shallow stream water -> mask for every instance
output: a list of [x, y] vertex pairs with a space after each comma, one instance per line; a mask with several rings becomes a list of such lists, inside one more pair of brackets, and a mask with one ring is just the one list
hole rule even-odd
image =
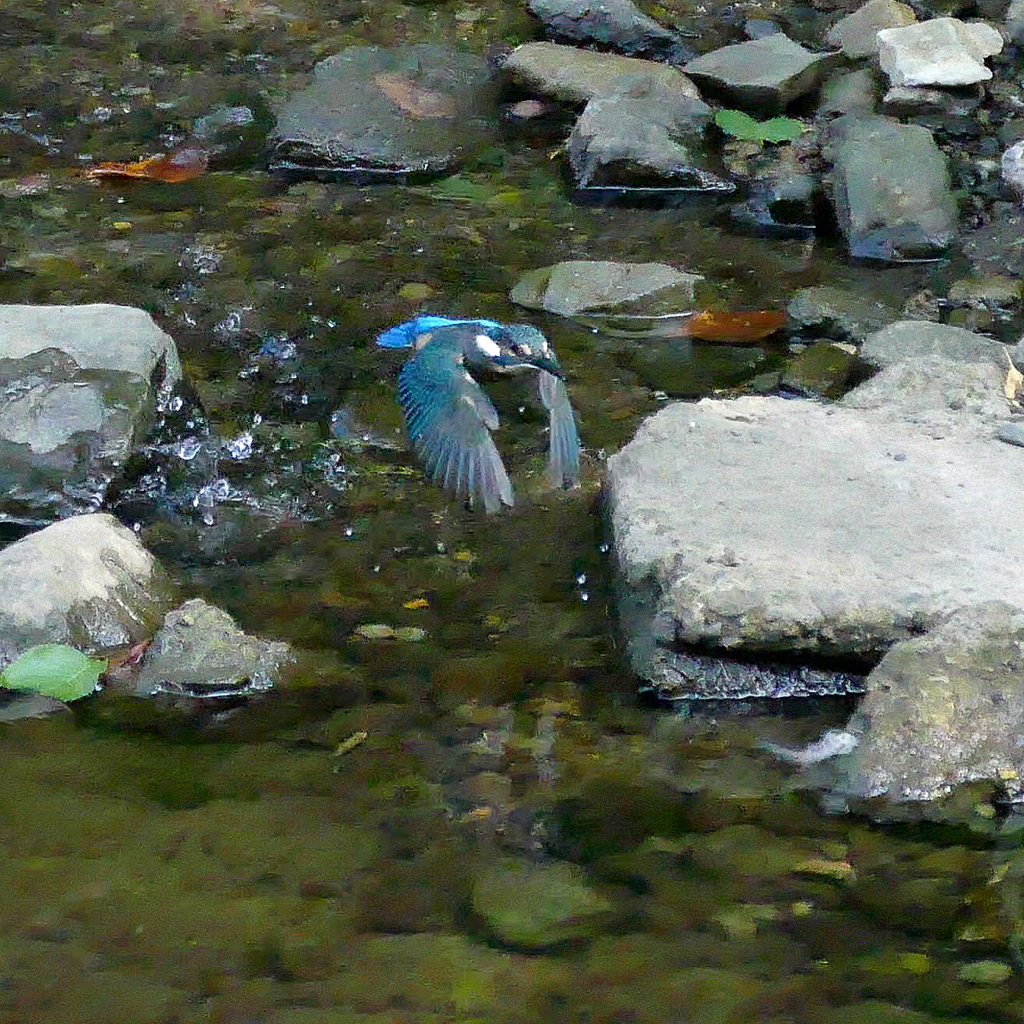
[[[355, 42], [450, 41], [480, 51], [529, 39], [535, 29], [515, 4], [418, 5], [184, 0], [174, 3], [0, 3], [0, 302], [117, 302], [145, 307], [176, 340], [193, 393], [173, 426], [189, 440], [159, 464], [160, 495], [140, 482], [111, 501], [179, 579], [183, 593], [220, 603], [249, 631], [289, 641], [304, 653], [305, 683], [229, 713], [157, 716], [99, 700], [70, 718], [10, 725], [0, 733], [0, 837], [7, 887], [0, 911], [0, 1021], [7, 1022], [519, 1022], [912, 1022], [947, 1017], [1018, 1021], [1024, 1013], [991, 880], [1002, 857], [980, 830], [902, 831], [826, 814], [757, 743], [809, 739], [844, 718], [845, 704], [686, 716], [642, 704], [618, 656], [600, 492], [603, 462], [670, 393], [690, 398], [737, 384], [748, 371], [709, 351], [669, 387], [638, 344], [599, 336], [556, 318], [535, 317], [564, 362], [585, 450], [583, 488], [556, 496], [545, 490], [543, 418], [510, 388], [500, 392], [503, 454], [521, 498], [514, 512], [490, 519], [461, 508], [426, 483], [405, 446], [394, 391], [400, 357], [375, 349], [376, 332], [420, 310], [517, 319], [505, 295], [522, 271], [570, 257], [663, 261], [706, 275], [726, 309], [780, 308], [800, 286], [834, 283], [901, 307], [938, 269], [850, 267], [830, 242], [768, 241], [724, 233], [714, 207], [697, 203], [663, 211], [571, 203], [552, 147], [503, 136], [462, 175], [472, 186], [456, 196], [430, 188], [282, 182], [246, 162], [179, 185], [90, 183], [78, 172], [92, 160], [134, 160], [180, 141], [194, 118], [227, 103], [266, 107], [301, 86], [315, 61]], [[538, 952], [505, 948], [474, 903], [474, 880], [505, 858], [573, 861], [615, 910], [572, 940]], [[398, 636], [373, 640], [372, 624], [393, 626]]]

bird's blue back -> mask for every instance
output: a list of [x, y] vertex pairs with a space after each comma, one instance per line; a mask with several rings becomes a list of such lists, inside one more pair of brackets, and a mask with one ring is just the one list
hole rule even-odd
[[483, 319], [456, 319], [424, 314], [417, 316], [411, 320], [392, 327], [377, 336], [377, 346], [388, 348], [397, 348], [414, 347], [417, 337], [439, 328], [465, 324], [477, 324], [483, 327], [500, 329], [501, 325], [494, 321]]

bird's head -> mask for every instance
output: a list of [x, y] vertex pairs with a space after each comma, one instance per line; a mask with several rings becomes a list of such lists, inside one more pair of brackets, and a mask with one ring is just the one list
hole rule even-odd
[[464, 355], [467, 362], [474, 366], [487, 368], [499, 373], [515, 373], [531, 369], [545, 370], [559, 377], [563, 375], [560, 364], [544, 335], [534, 327], [522, 324], [504, 325], [474, 326], [474, 330], [464, 346]]

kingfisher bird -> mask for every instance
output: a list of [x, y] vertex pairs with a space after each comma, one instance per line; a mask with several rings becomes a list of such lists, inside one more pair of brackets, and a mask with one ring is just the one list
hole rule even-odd
[[459, 319], [422, 315], [379, 334], [377, 344], [389, 348], [413, 347], [416, 353], [401, 367], [398, 394], [412, 444], [423, 461], [428, 477], [440, 486], [492, 512], [514, 504], [513, 488], [490, 433], [499, 426], [496, 408], [467, 369], [505, 375], [536, 371], [538, 396], [549, 414], [549, 480], [555, 488], [576, 486], [580, 475], [580, 445], [575, 419], [562, 376], [561, 366], [543, 333], [526, 324], [504, 324], [484, 319]]

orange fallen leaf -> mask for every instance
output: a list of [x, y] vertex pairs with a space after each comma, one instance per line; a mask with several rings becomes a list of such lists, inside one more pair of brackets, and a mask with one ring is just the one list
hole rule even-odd
[[786, 315], [783, 311], [767, 310], [758, 312], [738, 313], [722, 313], [709, 311], [697, 312], [683, 324], [683, 333], [687, 336], [710, 342], [725, 343], [746, 343], [762, 340], [783, 327], [786, 321]]
[[142, 161], [131, 163], [106, 162], [95, 165], [86, 172], [88, 177], [95, 179], [141, 179], [158, 181], [166, 183], [179, 183], [201, 176], [208, 168], [208, 154], [205, 150], [195, 146], [187, 146], [168, 154], [159, 154]]
[[455, 105], [451, 97], [446, 94], [426, 89], [418, 85], [405, 76], [392, 73], [378, 73], [374, 78], [374, 82], [389, 100], [405, 112], [416, 118], [431, 118], [454, 117], [456, 113]]
[[403, 607], [409, 610], [415, 610], [424, 609], [429, 607], [429, 603], [427, 599], [421, 597], [404, 602]]

